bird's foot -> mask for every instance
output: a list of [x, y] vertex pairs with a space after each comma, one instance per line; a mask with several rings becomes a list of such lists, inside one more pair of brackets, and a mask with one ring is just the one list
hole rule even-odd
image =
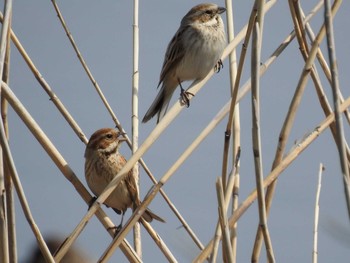
[[120, 224], [117, 226], [110, 227], [106, 230], [110, 231], [108, 230], [114, 230], [115, 231], [114, 236], [115, 237], [118, 235], [122, 228], [122, 225]]
[[194, 94], [188, 91], [186, 91], [182, 88], [181, 87], [180, 100], [180, 101], [182, 105], [186, 105], [187, 107], [187, 109], [190, 105], [190, 96], [194, 96]]
[[223, 67], [223, 63], [221, 59], [219, 59], [219, 60], [215, 66], [214, 67], [214, 71], [217, 73], [221, 72], [220, 71]]

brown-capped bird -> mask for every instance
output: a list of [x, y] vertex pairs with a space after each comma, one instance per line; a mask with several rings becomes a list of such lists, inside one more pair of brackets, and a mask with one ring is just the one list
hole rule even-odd
[[205, 3], [193, 7], [183, 18], [180, 26], [170, 42], [167, 48], [160, 76], [158, 87], [161, 86], [158, 94], [143, 118], [144, 123], [148, 121], [157, 114], [157, 124], [165, 114], [171, 98], [178, 85], [180, 85], [182, 101], [189, 106], [188, 92], [184, 91], [181, 85], [183, 81], [203, 79], [213, 68], [218, 72], [222, 66], [222, 62], [220, 58], [226, 45], [226, 38], [223, 21], [220, 15], [227, 9], [211, 3]]
[[[85, 177], [88, 185], [92, 192], [97, 196], [99, 196], [105, 188], [119, 172], [125, 164], [127, 162], [124, 156], [119, 153], [119, 149], [121, 144], [125, 139], [119, 131], [109, 128], [102, 128], [93, 133], [87, 145], [85, 152]], [[127, 176], [122, 180], [111, 194], [106, 200], [104, 204], [110, 207], [119, 214], [122, 214], [121, 224], [116, 228], [120, 229], [122, 226], [124, 214], [128, 208], [136, 209], [140, 204], [141, 202], [139, 198], [136, 182], [131, 169]], [[162, 218], [156, 215], [148, 209], [147, 209], [142, 216], [147, 222], [151, 222], [154, 219], [162, 222], [166, 222]]]

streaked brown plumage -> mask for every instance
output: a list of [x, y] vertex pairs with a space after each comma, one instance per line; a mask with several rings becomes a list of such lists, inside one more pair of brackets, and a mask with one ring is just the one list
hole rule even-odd
[[226, 45], [226, 37], [223, 22], [220, 15], [227, 9], [210, 3], [200, 4], [192, 8], [183, 18], [179, 28], [170, 42], [167, 48], [161, 72], [158, 86], [160, 89], [155, 99], [143, 118], [142, 122], [147, 122], [157, 114], [157, 124], [165, 114], [171, 98], [178, 85], [181, 87], [181, 96], [184, 102], [189, 106], [189, 101], [181, 85], [182, 81], [193, 80], [202, 80], [213, 68], [219, 71], [222, 64], [220, 58]]
[[[109, 128], [103, 128], [93, 133], [85, 150], [85, 177], [88, 185], [92, 192], [97, 196], [99, 196], [105, 188], [118, 173], [127, 162], [123, 155], [119, 153], [120, 144], [125, 140], [117, 130]], [[139, 198], [135, 179], [132, 173], [131, 169], [128, 174], [119, 184], [107, 199], [104, 204], [114, 209], [118, 214], [122, 214], [122, 218], [120, 226], [122, 225], [123, 217], [126, 210], [130, 207], [134, 210], [139, 206], [141, 202]], [[146, 221], [151, 222], [153, 218], [162, 222], [166, 222], [148, 209], [143, 213], [143, 217]]]

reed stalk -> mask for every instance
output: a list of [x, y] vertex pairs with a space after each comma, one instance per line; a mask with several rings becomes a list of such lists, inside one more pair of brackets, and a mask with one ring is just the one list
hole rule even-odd
[[[0, 238], [2, 241], [0, 244], [0, 261], [5, 263], [9, 262], [9, 240], [8, 236], [9, 230], [7, 211], [5, 204], [7, 203], [6, 195], [5, 180], [5, 164], [3, 156], [2, 149], [0, 149], [0, 204]], [[8, 38], [9, 32], [11, 28], [12, 4], [12, 0], [4, 0], [4, 20], [0, 35], [0, 75], [1, 83], [3, 80], [3, 74], [5, 66], [5, 60], [8, 43]], [[1, 86], [0, 88], [0, 95], [1, 93]], [[5, 136], [5, 129], [4, 131], [4, 138]]]
[[[323, 25], [320, 30], [306, 58], [305, 64], [299, 79], [295, 92], [288, 110], [288, 112], [281, 129], [276, 150], [275, 158], [272, 166], [272, 170], [281, 162], [294, 121], [294, 119], [301, 101], [302, 96], [306, 86], [310, 72], [313, 72], [314, 68], [314, 62], [317, 53], [318, 47], [325, 35], [325, 26]], [[257, 262], [259, 255], [262, 242], [262, 234], [258, 226], [256, 238], [254, 246], [252, 258], [252, 262]], [[277, 181], [267, 188], [265, 197], [266, 203], [266, 211], [268, 216], [272, 203], [272, 201]], [[307, 51], [308, 49], [303, 43], [302, 25], [299, 20], [294, 18], [296, 35], [298, 40], [301, 45], [300, 50]], [[289, 0], [290, 7], [293, 18], [294, 17], [295, 11], [295, 3], [293, 0]], [[337, 11], [340, 5], [339, 1], [334, 4], [333, 12]]]
[[332, 18], [331, 5], [329, 0], [325, 0], [325, 21], [327, 36], [327, 43], [329, 58], [332, 80], [332, 86], [333, 101], [335, 117], [336, 135], [337, 135], [336, 139], [339, 153], [339, 156], [343, 181], [345, 198], [347, 206], [349, 221], [350, 219], [350, 175], [346, 150], [346, 141], [344, 133], [344, 129], [343, 125], [342, 116], [340, 113], [340, 86], [339, 82], [336, 56], [334, 35], [333, 28]]
[[[138, 148], [139, 125], [138, 112], [138, 105], [139, 77], [139, 21], [139, 0], [134, 0], [133, 3], [133, 66], [132, 83], [131, 87], [132, 91], [132, 155], [136, 152]], [[140, 224], [136, 223], [134, 227], [134, 246], [136, 251], [140, 258], [142, 258], [142, 252], [141, 231]], [[138, 163], [132, 168], [133, 172], [133, 175], [135, 178], [137, 188], [139, 193], [139, 169]]]
[[321, 187], [322, 176], [322, 172], [326, 169], [325, 168], [321, 162], [319, 168], [318, 181], [316, 194], [315, 207], [314, 212], [315, 216], [314, 223], [314, 227], [313, 234], [314, 232], [313, 241], [313, 246], [312, 259], [312, 263], [317, 263], [318, 261], [318, 233], [319, 213], [319, 203]]
[[[264, 188], [265, 188], [272, 184], [292, 162], [313, 142], [328, 128], [335, 119], [333, 112], [317, 125], [309, 135], [299, 140], [299, 142], [284, 158], [270, 173], [264, 180], [263, 184]], [[254, 189], [243, 202], [242, 202], [229, 219], [229, 225], [231, 229], [234, 225], [253, 203], [257, 197], [257, 191], [258, 190]], [[197, 256], [192, 262], [203, 262], [208, 256], [214, 244], [214, 240], [212, 238], [207, 245]], [[350, 96], [341, 105], [340, 112], [346, 111], [344, 110], [350, 106]]]

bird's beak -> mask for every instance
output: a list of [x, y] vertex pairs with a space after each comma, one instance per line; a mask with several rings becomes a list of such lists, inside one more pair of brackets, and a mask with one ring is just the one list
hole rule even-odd
[[127, 139], [123, 136], [127, 135], [125, 134], [127, 133], [119, 132], [118, 139], [120, 142], [127, 141]]
[[218, 7], [218, 14], [220, 14], [226, 11], [226, 8], [222, 7]]

